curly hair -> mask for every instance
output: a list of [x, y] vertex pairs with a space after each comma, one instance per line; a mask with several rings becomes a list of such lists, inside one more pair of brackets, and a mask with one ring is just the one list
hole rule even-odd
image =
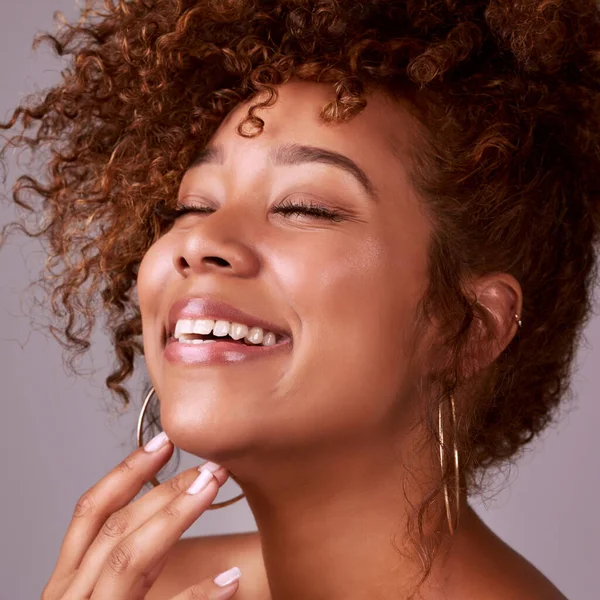
[[[97, 314], [105, 313], [118, 363], [105, 384], [127, 404], [130, 396], [123, 383], [134, 371], [134, 357], [142, 354], [140, 313], [135, 294], [137, 270], [146, 251], [169, 227], [160, 210], [176, 198], [179, 181], [196, 155], [233, 107], [262, 93], [263, 100], [252, 105], [237, 132], [246, 137], [259, 135], [264, 124], [255, 111], [277, 101], [277, 87], [292, 78], [329, 83], [337, 96], [320, 113], [325, 121], [347, 121], [366, 107], [368, 90], [378, 88], [407, 103], [418, 126], [410, 158], [411, 181], [436, 225], [429, 251], [429, 287], [421, 308], [441, 320], [450, 359], [438, 375], [445, 393], [467, 385], [475, 396], [463, 409], [454, 434], [460, 453], [466, 491], [477, 489], [477, 474], [515, 458], [519, 450], [551, 422], [569, 390], [571, 366], [585, 324], [592, 311], [600, 222], [600, 10], [596, 0], [405, 0], [106, 0], [101, 7], [89, 2], [77, 23], [63, 22], [56, 33], [39, 36], [69, 61], [58, 85], [25, 99], [0, 127], [10, 133], [2, 152], [11, 146], [46, 152], [45, 171], [21, 175], [13, 187], [13, 202], [41, 219], [37, 229], [8, 224], [47, 242], [49, 255], [42, 280], [56, 323], [50, 330], [73, 359], [87, 350]], [[487, 317], [465, 291], [464, 281], [493, 271], [511, 273], [523, 287], [523, 328], [473, 385], [462, 367], [474, 320]], [[417, 529], [420, 533], [429, 498], [419, 508]], [[421, 553], [426, 578], [434, 552]], [[429, 422], [434, 423], [439, 399], [432, 399]], [[452, 474], [446, 473], [432, 497]]]

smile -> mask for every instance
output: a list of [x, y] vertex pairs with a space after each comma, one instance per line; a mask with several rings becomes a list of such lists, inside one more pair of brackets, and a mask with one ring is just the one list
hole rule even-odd
[[281, 341], [287, 336], [268, 331], [258, 326], [250, 327], [245, 324], [223, 320], [203, 319], [178, 319], [172, 336], [179, 342], [199, 343], [218, 341], [222, 338], [242, 344], [272, 346]]
[[[276, 354], [290, 350], [292, 345], [290, 337], [283, 337], [267, 338], [266, 346], [257, 331], [253, 333], [251, 329], [245, 337], [235, 340], [227, 334], [223, 334], [217, 337], [215, 333], [207, 334], [188, 334], [177, 331], [178, 337], [173, 336], [168, 339], [164, 349], [164, 355], [166, 360], [171, 363], [204, 365], [227, 364], [267, 357]], [[217, 329], [217, 333], [223, 332], [225, 329]]]

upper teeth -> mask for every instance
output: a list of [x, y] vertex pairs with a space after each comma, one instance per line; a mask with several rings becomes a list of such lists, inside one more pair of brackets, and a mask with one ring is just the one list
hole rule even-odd
[[[276, 335], [272, 332], [265, 332], [261, 327], [254, 327], [250, 328], [246, 325], [222, 320], [198, 319], [181, 319], [177, 321], [173, 336], [178, 340], [185, 334], [201, 334], [206, 335], [211, 333], [217, 337], [222, 337], [229, 336], [235, 340], [244, 338], [247, 342], [252, 344], [269, 346], [276, 344]], [[202, 342], [202, 340], [186, 340], [186, 342]]]

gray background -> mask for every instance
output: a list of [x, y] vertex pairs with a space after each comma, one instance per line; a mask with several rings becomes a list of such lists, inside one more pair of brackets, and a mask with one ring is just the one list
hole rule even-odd
[[[54, 566], [60, 545], [78, 497], [135, 447], [133, 434], [140, 405], [142, 380], [138, 375], [129, 389], [139, 390], [129, 408], [123, 411], [102, 386], [112, 362], [109, 344], [101, 331], [95, 334], [93, 352], [80, 364], [88, 373], [79, 379], [69, 376], [63, 366], [59, 345], [27, 317], [26, 285], [39, 273], [44, 257], [37, 243], [16, 235], [0, 253], [0, 366], [3, 429], [0, 438], [2, 468], [0, 490], [0, 600], [29, 600], [38, 597]], [[546, 574], [570, 599], [589, 600], [598, 598], [600, 479], [598, 475], [598, 437], [600, 414], [597, 392], [600, 382], [600, 318], [594, 317], [586, 331], [587, 342], [580, 350], [574, 382], [575, 401], [567, 406], [560, 421], [529, 449], [508, 476], [499, 477], [496, 492], [475, 507], [492, 529]], [[44, 47], [34, 55], [30, 48], [33, 36], [38, 30], [52, 28], [52, 10], [61, 9], [69, 16], [76, 15], [74, 0], [2, 0], [2, 20], [0, 24], [0, 118], [4, 117], [23, 94], [57, 81], [60, 65]], [[256, 529], [253, 517], [244, 501], [223, 509], [206, 512], [183, 537]], [[232, 496], [240, 490], [231, 480], [219, 494], [218, 501]], [[182, 452], [181, 469], [192, 466], [197, 459]], [[4, 205], [0, 209], [1, 223], [11, 218], [11, 212]]]

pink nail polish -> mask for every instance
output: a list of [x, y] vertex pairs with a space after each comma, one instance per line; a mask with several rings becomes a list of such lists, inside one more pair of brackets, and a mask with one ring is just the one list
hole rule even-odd
[[198, 469], [200, 471], [208, 470], [212, 473], [216, 472], [217, 470], [221, 469], [221, 465], [217, 464], [213, 462], [207, 461], [207, 462], [201, 465]]
[[241, 572], [238, 567], [234, 567], [216, 576], [213, 580], [216, 585], [223, 587], [232, 583], [237, 580], [241, 577]]
[[149, 453], [155, 452], [166, 445], [169, 440], [167, 434], [163, 431], [156, 436], [152, 439], [144, 446], [144, 450]]
[[199, 476], [196, 479], [187, 490], [187, 494], [196, 494], [206, 488], [208, 484], [214, 477], [212, 473], [208, 469], [200, 472]]

